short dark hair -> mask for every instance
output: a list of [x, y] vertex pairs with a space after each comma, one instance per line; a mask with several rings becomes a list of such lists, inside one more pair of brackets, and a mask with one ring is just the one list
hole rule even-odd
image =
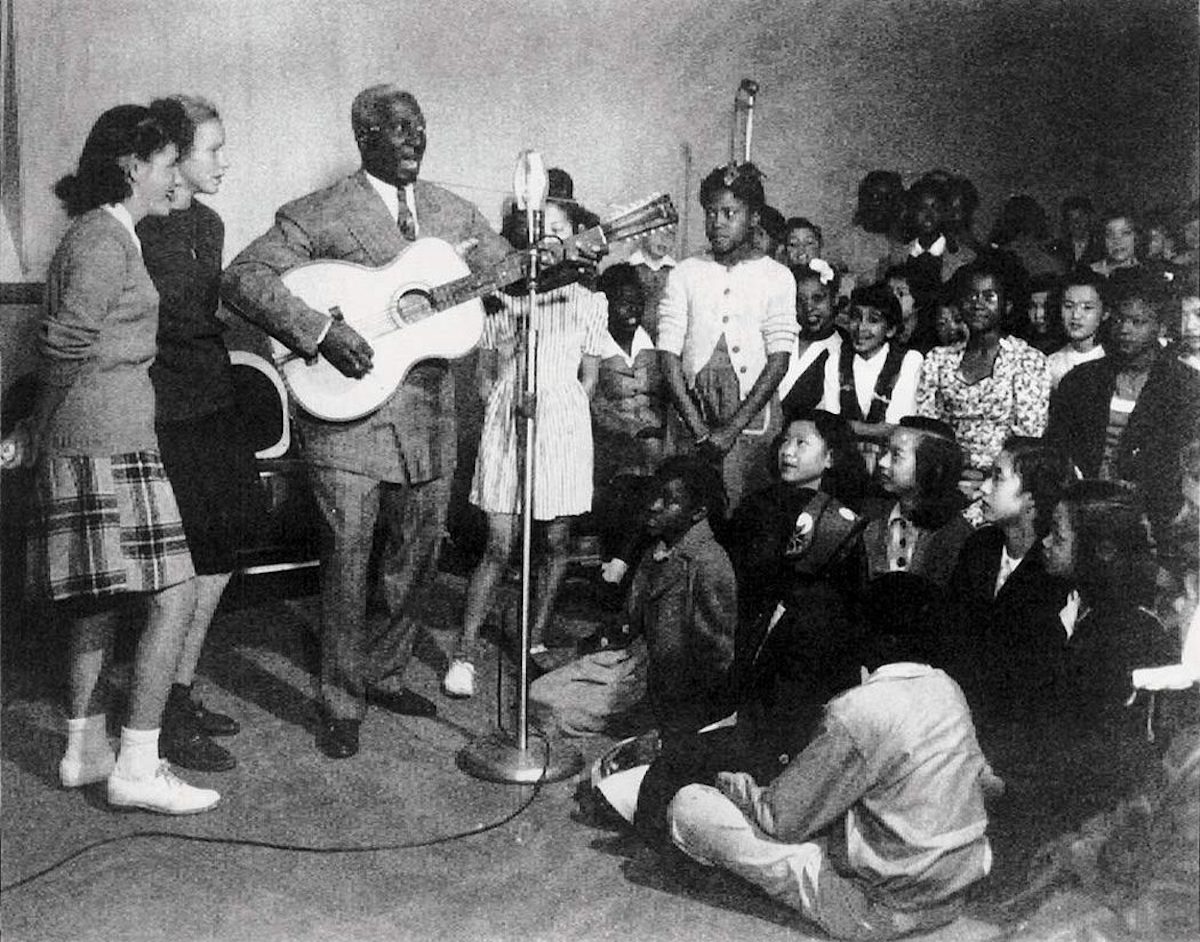
[[131, 156], [145, 161], [173, 143], [166, 129], [147, 107], [127, 103], [109, 109], [98, 118], [87, 137], [75, 172], [60, 179], [53, 190], [63, 202], [69, 216], [77, 216], [104, 205], [121, 203], [130, 196], [132, 191], [122, 159]]
[[892, 292], [886, 283], [876, 283], [856, 287], [851, 293], [849, 302], [851, 307], [860, 306], [871, 308], [880, 311], [889, 327], [898, 330], [902, 329], [904, 322], [902, 308], [899, 301]]
[[643, 286], [636, 269], [627, 262], [612, 264], [599, 275], [595, 288], [607, 296], [616, 291], [623, 288], [632, 288], [637, 290], [640, 295], [644, 293]]
[[671, 480], [679, 480], [696, 508], [705, 507], [707, 518], [718, 521], [724, 520], [727, 509], [727, 495], [721, 474], [713, 464], [693, 456], [678, 455], [667, 458], [658, 465], [654, 473], [655, 482], [660, 486]]
[[776, 242], [784, 242], [788, 230], [783, 213], [774, 207], [764, 204], [759, 211], [759, 225], [766, 232], [768, 236]]
[[1154, 555], [1149, 526], [1143, 503], [1133, 488], [1112, 481], [1084, 480], [1072, 484], [1060, 497], [1070, 517], [1075, 536], [1073, 577], [1082, 597], [1092, 604], [1107, 600], [1119, 600], [1137, 603], [1150, 601], [1154, 592]]
[[[821, 272], [814, 268], [811, 263], [800, 265], [788, 266], [798, 284], [803, 281], [816, 280], [820, 281], [822, 276]], [[832, 296], [836, 298], [840, 294], [841, 276], [839, 271], [831, 265], [830, 268], [833, 273], [832, 278], [827, 284]]]
[[1143, 265], [1131, 268], [1115, 269], [1109, 277], [1106, 286], [1106, 304], [1114, 311], [1123, 304], [1141, 300], [1155, 315], [1160, 324], [1166, 323], [1170, 294], [1169, 285], [1158, 273], [1145, 269]]
[[356, 140], [369, 128], [378, 126], [390, 116], [388, 110], [394, 103], [401, 102], [407, 103], [419, 111], [420, 107], [414, 95], [389, 82], [371, 86], [359, 92], [353, 101], [351, 108], [351, 117], [352, 127]]
[[795, 229], [807, 229], [815, 233], [818, 240], [823, 242], [823, 232], [820, 226], [805, 217], [794, 216], [787, 219], [785, 225], [785, 235]]
[[968, 290], [972, 279], [982, 277], [991, 277], [1000, 291], [1000, 310], [1002, 318], [1010, 301], [1010, 287], [1008, 275], [1002, 265], [994, 263], [985, 258], [980, 258], [962, 267], [955, 272], [954, 279], [958, 289], [959, 301], [963, 299]]
[[1020, 476], [1022, 489], [1033, 497], [1035, 510], [1034, 529], [1038, 538], [1044, 537], [1049, 531], [1054, 508], [1064, 489], [1072, 479], [1071, 467], [1065, 456], [1057, 449], [1045, 443], [1043, 439], [1025, 436], [1009, 436], [1004, 443], [1001, 450], [1010, 455], [1015, 473]]
[[884, 664], [908, 661], [934, 664], [943, 648], [944, 638], [942, 592], [930, 579], [907, 572], [889, 572], [881, 575], [867, 583], [859, 608], [865, 629], [862, 656], [865, 665], [870, 671]]
[[765, 204], [765, 196], [762, 182], [763, 174], [752, 162], [737, 164], [729, 164], [717, 167], [700, 182], [699, 199], [702, 206], [707, 206], [721, 190], [729, 190], [734, 197], [745, 203], [752, 212], [759, 212]]
[[199, 97], [180, 94], [164, 97], [151, 102], [150, 111], [158, 119], [179, 149], [180, 157], [186, 157], [190, 152], [194, 144], [195, 133], [201, 125], [214, 120], [220, 120], [220, 116], [215, 106], [205, 99]]
[[919, 179], [912, 184], [906, 194], [906, 204], [911, 210], [919, 200], [926, 196], [932, 196], [944, 207], [948, 199], [949, 193], [946, 185], [939, 179], [927, 176]]

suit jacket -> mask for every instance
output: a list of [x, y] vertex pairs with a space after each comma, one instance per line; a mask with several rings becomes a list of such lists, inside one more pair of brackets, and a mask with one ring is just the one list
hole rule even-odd
[[1067, 639], [1059, 614], [1066, 602], [1068, 584], [1046, 572], [1041, 544], [1036, 542], [996, 594], [994, 590], [1002, 556], [1003, 534], [997, 527], [987, 526], [977, 531], [965, 542], [947, 588], [954, 616], [950, 624], [956, 635], [950, 670], [967, 693], [979, 726], [1018, 721], [1049, 709], [1055, 674]]
[[[1200, 375], [1166, 352], [1159, 354], [1120, 439], [1117, 467], [1121, 477], [1141, 487], [1152, 519], [1160, 523], [1172, 518], [1180, 505], [1180, 450], [1200, 426]], [[1097, 477], [1103, 457], [1110, 403], [1115, 388], [1118, 365], [1110, 356], [1080, 365], [1066, 374], [1051, 398], [1046, 440], [1065, 453], [1085, 477]]]
[[[343, 260], [377, 268], [392, 261], [409, 245], [362, 169], [328, 187], [282, 206], [271, 229], [240, 252], [222, 278], [222, 298], [234, 309], [294, 351], [310, 357], [316, 355], [318, 339], [329, 318], [309, 307], [284, 287], [280, 276], [300, 264], [318, 259]], [[389, 401], [371, 415], [349, 422], [329, 423], [298, 411], [297, 430], [306, 459], [314, 464], [356, 472], [382, 480], [415, 483], [447, 476], [453, 472], [456, 449], [453, 379], [444, 361], [427, 361], [414, 368]], [[508, 243], [492, 231], [477, 209], [469, 202], [433, 184], [418, 180], [413, 187], [420, 234], [458, 243], [474, 237], [479, 244], [465, 259], [475, 269], [495, 264], [512, 250]]]

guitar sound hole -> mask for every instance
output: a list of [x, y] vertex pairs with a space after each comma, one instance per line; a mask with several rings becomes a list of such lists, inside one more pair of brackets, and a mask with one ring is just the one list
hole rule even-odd
[[413, 290], [400, 295], [394, 303], [391, 315], [397, 327], [403, 327], [420, 321], [434, 313], [433, 301], [427, 292], [419, 290]]

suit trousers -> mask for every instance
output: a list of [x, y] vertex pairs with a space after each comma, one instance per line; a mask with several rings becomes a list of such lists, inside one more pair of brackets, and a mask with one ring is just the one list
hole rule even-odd
[[[341, 469], [309, 465], [309, 477], [322, 522], [321, 581], [321, 657], [320, 702], [327, 716], [336, 719], [363, 719], [368, 689], [391, 675], [404, 675], [419, 624], [411, 615], [417, 596], [435, 583], [440, 545], [445, 528], [451, 484], [449, 476], [411, 485], [381, 481]], [[386, 615], [381, 626], [368, 624], [369, 567], [377, 526], [384, 529], [378, 564]]]

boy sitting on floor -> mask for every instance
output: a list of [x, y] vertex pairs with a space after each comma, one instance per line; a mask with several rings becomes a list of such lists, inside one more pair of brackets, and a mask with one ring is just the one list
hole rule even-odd
[[829, 701], [820, 732], [766, 789], [747, 773], [721, 772], [713, 785], [688, 785], [675, 795], [668, 816], [672, 840], [686, 855], [706, 866], [721, 866], [753, 883], [838, 939], [887, 939], [944, 924], [956, 917], [963, 890], [989, 872], [992, 854], [985, 833], [984, 782], [991, 774], [976, 739], [967, 702], [954, 680], [928, 662], [934, 646], [930, 584], [909, 574], [888, 574], [872, 583], [866, 608], [872, 643], [864, 682]]
[[720, 519], [724, 512], [724, 493], [717, 469], [697, 459], [678, 457], [666, 460], [656, 472], [645, 524], [651, 542], [636, 568], [629, 594], [626, 621], [618, 641], [536, 679], [530, 689], [530, 705], [546, 731], [579, 736], [603, 733], [636, 709], [645, 698], [664, 739], [681, 732], [693, 732], [728, 713], [728, 674], [732, 662], [737, 610], [735, 577], [728, 557], [714, 538], [708, 519]]

